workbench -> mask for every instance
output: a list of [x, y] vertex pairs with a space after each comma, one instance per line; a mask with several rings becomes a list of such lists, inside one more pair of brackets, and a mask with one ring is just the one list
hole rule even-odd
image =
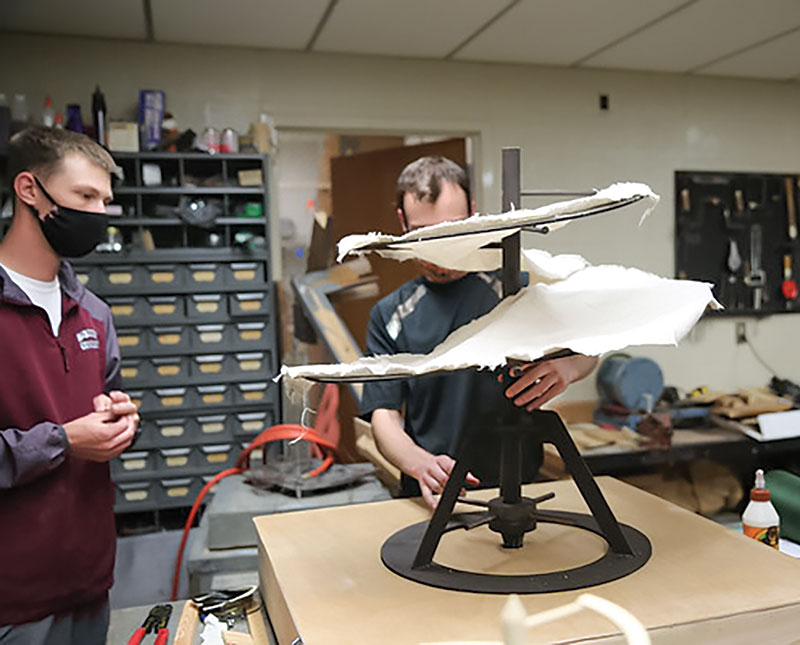
[[[500, 595], [456, 592], [424, 586], [393, 574], [380, 562], [380, 546], [393, 532], [429, 517], [429, 511], [417, 500], [404, 499], [353, 506], [258, 517], [260, 585], [279, 644], [290, 644], [299, 635], [305, 645], [336, 645], [340, 643], [426, 643], [456, 641], [499, 641], [500, 613], [507, 597]], [[797, 639], [800, 620], [800, 562], [715, 523], [607, 476], [596, 480], [619, 520], [642, 530], [652, 542], [653, 555], [643, 568], [624, 578], [584, 590], [617, 603], [629, 610], [649, 629], [654, 643], [790, 643]], [[446, 566], [502, 574], [533, 573], [558, 570], [592, 561], [605, 551], [605, 541], [589, 532], [546, 523], [527, 535], [522, 550], [503, 550], [498, 536], [483, 526], [468, 532], [455, 531], [444, 536], [435, 560]], [[530, 643], [622, 643], [613, 627], [599, 616], [584, 613], [539, 627], [530, 633]], [[585, 512], [585, 505], [571, 480], [528, 485], [523, 493], [531, 498], [554, 490], [556, 498], [541, 508]], [[570, 603], [581, 591], [521, 596], [528, 614]], [[495, 490], [469, 494], [485, 500], [495, 494]]]

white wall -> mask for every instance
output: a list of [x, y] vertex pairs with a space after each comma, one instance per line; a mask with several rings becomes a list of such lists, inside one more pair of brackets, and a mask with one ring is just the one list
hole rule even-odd
[[[129, 116], [139, 88], [163, 88], [181, 127], [203, 128], [207, 109], [216, 125], [243, 129], [263, 111], [272, 115], [279, 127], [305, 127], [342, 131], [477, 134], [476, 163], [484, 178], [482, 210], [496, 210], [499, 203], [499, 162], [501, 146], [522, 146], [525, 187], [601, 187], [618, 180], [644, 181], [663, 197], [660, 206], [641, 228], [636, 227], [638, 212], [617, 213], [568, 227], [540, 241], [547, 250], [579, 252], [595, 263], [608, 262], [635, 266], [669, 276], [673, 275], [673, 172], [678, 169], [800, 172], [800, 88], [799, 84], [523, 66], [433, 62], [372, 57], [331, 56], [231, 48], [152, 45], [125, 42], [0, 35], [0, 93], [27, 92], [30, 106], [38, 106], [46, 92], [60, 105], [77, 100], [87, 107], [95, 82], [103, 86], [111, 116]], [[668, 382], [687, 387], [705, 384], [722, 389], [763, 384], [768, 375], [744, 346], [735, 346], [733, 320], [705, 320], [678, 349], [641, 350], [660, 362]], [[748, 333], [764, 358], [783, 376], [800, 382], [800, 353], [794, 344], [800, 330], [800, 319], [795, 313], [748, 322]], [[573, 388], [572, 397], [593, 396], [591, 382]], [[611, 111], [599, 112], [598, 94], [609, 94]]]

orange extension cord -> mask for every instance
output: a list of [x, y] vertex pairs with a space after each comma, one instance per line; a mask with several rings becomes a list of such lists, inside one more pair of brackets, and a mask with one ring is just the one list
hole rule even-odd
[[228, 476], [245, 472], [250, 466], [250, 453], [255, 449], [272, 442], [286, 440], [301, 440], [306, 441], [319, 448], [325, 455], [322, 464], [304, 476], [314, 477], [325, 471], [332, 464], [339, 438], [339, 425], [336, 416], [339, 400], [339, 392], [337, 386], [328, 383], [325, 388], [313, 429], [299, 424], [279, 424], [268, 428], [261, 432], [241, 454], [237, 460], [235, 466], [219, 473], [203, 486], [196, 498], [184, 526], [182, 538], [177, 554], [173, 577], [171, 600], [177, 601], [180, 573], [184, 551], [190, 530], [205, 496], [218, 482]]

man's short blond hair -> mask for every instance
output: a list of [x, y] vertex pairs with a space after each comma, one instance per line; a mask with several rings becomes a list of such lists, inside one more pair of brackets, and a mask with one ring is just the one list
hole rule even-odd
[[8, 154], [8, 176], [11, 183], [21, 171], [34, 171], [45, 180], [58, 170], [65, 156], [71, 153], [78, 153], [83, 155], [93, 163], [111, 174], [118, 175], [120, 170], [107, 150], [87, 136], [72, 131], [42, 126], [33, 126], [17, 133], [10, 139]]

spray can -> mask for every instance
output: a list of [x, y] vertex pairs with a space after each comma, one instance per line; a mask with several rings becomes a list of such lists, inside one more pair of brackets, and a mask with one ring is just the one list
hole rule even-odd
[[750, 493], [750, 500], [742, 516], [744, 534], [777, 549], [779, 548], [779, 530], [780, 518], [770, 499], [770, 491], [766, 488], [763, 470], [759, 469], [756, 471], [755, 484]]

